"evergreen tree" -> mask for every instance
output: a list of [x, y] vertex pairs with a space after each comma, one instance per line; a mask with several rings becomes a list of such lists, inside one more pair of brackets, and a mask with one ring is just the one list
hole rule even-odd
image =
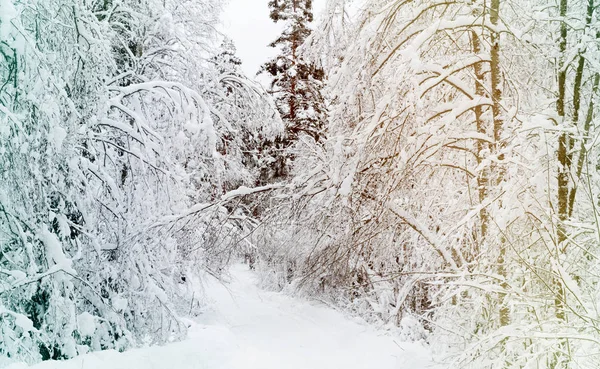
[[281, 176], [287, 173], [287, 165], [282, 160], [287, 161], [286, 154], [280, 154], [295, 142], [302, 133], [311, 137], [316, 141], [322, 141], [324, 137], [324, 124], [326, 120], [326, 112], [324, 100], [321, 91], [325, 74], [322, 68], [303, 58], [300, 52], [300, 48], [311, 33], [309, 25], [313, 20], [312, 5], [312, 0], [271, 0], [269, 4], [271, 19], [275, 22], [285, 22], [285, 27], [281, 36], [268, 46], [280, 49], [280, 54], [265, 64], [259, 73], [266, 72], [272, 77], [270, 93], [275, 97], [277, 106], [286, 127], [286, 136], [277, 143], [281, 163], [275, 165], [275, 173], [269, 176]]
[[241, 66], [242, 62], [240, 58], [236, 54], [237, 50], [233, 41], [229, 38], [225, 37], [220, 45], [219, 54], [215, 55], [211, 60], [214, 64], [217, 70], [220, 75], [235, 75], [242, 76]]

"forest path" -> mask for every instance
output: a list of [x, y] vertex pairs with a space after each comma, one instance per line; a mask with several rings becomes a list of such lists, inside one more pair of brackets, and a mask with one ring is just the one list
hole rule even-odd
[[66, 362], [48, 362], [33, 366], [37, 369], [246, 369], [433, 369], [428, 350], [419, 344], [401, 343], [392, 337], [373, 328], [353, 321], [339, 312], [320, 304], [290, 297], [282, 294], [262, 290], [257, 287], [255, 275], [242, 265], [235, 265], [231, 271], [231, 282], [225, 285], [215, 280], [206, 281], [206, 293], [213, 302], [208, 312], [199, 317], [199, 322], [191, 327], [189, 339], [162, 347], [156, 347], [132, 350], [122, 354], [112, 351], [88, 354]]

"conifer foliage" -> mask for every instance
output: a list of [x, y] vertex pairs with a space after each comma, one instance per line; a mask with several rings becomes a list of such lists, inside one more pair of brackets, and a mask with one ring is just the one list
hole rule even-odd
[[321, 67], [307, 60], [302, 56], [301, 47], [311, 33], [309, 26], [313, 19], [312, 0], [271, 0], [269, 4], [271, 19], [275, 22], [282, 22], [286, 25], [280, 37], [270, 44], [271, 47], [280, 48], [280, 54], [265, 64], [260, 71], [268, 73], [272, 77], [271, 92], [276, 97], [277, 107], [286, 125], [287, 139], [282, 145], [286, 146], [293, 142], [302, 134], [306, 134], [312, 137], [316, 142], [323, 139], [326, 116], [324, 99], [321, 93], [325, 74]]

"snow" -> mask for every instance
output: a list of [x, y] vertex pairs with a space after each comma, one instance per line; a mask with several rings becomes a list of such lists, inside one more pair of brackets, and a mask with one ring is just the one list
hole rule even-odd
[[[369, 326], [353, 321], [339, 312], [318, 303], [302, 300], [277, 293], [260, 290], [257, 286], [256, 277], [242, 265], [232, 267], [230, 284], [223, 284], [209, 276], [205, 282], [206, 293], [213, 300], [209, 309], [195, 321], [186, 321], [190, 328], [188, 340], [161, 347], [143, 348], [121, 353], [109, 351], [86, 354], [65, 362], [43, 362], [30, 369], [173, 369], [332, 369], [410, 369], [435, 368], [430, 359], [429, 351], [423, 345], [415, 343], [401, 343], [391, 335], [380, 332]], [[17, 363], [7, 369], [23, 369], [28, 367]]]
[[230, 191], [226, 193], [221, 197], [221, 201], [228, 201], [234, 198], [245, 196], [261, 192], [270, 191], [268, 190], [277, 189], [283, 187], [283, 185], [278, 183], [273, 184], [252, 188], [250, 188], [245, 186], [241, 186], [235, 190]]
[[15, 279], [13, 280], [19, 281], [23, 280], [27, 277], [26, 273], [23, 272], [18, 270], [12, 270], [8, 272], [9, 275]]
[[47, 260], [49, 265], [55, 265], [58, 269], [63, 270], [71, 274], [76, 274], [75, 270], [72, 267], [72, 261], [68, 258], [66, 256], [63, 251], [62, 245], [58, 238], [46, 228], [44, 228], [39, 236], [46, 246], [46, 250]]
[[15, 317], [15, 324], [27, 332], [35, 330], [34, 329], [33, 322], [25, 316], [21, 314], [17, 314]]
[[390, 205], [390, 209], [394, 213], [408, 225], [421, 235], [435, 250], [454, 270], [458, 270], [458, 266], [451, 255], [450, 251], [446, 249], [445, 245], [438, 237], [438, 236], [421, 223], [401, 207], [402, 203], [396, 200], [394, 203]]
[[113, 308], [117, 311], [123, 311], [127, 308], [128, 304], [128, 300], [125, 298], [120, 297], [116, 296], [113, 296], [111, 300], [112, 300], [112, 304]]
[[352, 173], [352, 174], [346, 177], [342, 183], [339, 189], [338, 193], [342, 196], [349, 196], [351, 192], [354, 178], [354, 173]]
[[0, 39], [5, 40], [9, 38], [12, 26], [11, 25], [11, 21], [17, 16], [17, 12], [12, 2], [8, 0], [0, 0], [0, 9], [3, 9], [0, 12]]
[[52, 128], [49, 134], [48, 140], [52, 143], [58, 152], [60, 152], [62, 148], [63, 144], [64, 141], [67, 136], [67, 131], [63, 128], [58, 126]]
[[0, 305], [0, 320], [3, 314], [7, 314], [13, 316], [14, 320], [14, 324], [19, 327], [25, 332], [37, 331], [34, 327], [33, 323], [27, 316], [9, 310]]
[[84, 312], [77, 317], [77, 327], [79, 333], [83, 336], [89, 336], [91, 337], [94, 333], [96, 329], [95, 319], [94, 316], [86, 312]]

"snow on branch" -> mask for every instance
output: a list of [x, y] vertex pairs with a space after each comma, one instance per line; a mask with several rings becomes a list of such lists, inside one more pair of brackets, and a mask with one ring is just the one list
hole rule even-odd
[[446, 248], [436, 234], [431, 231], [425, 226], [422, 224], [415, 218], [404, 210], [397, 204], [393, 202], [389, 207], [390, 210], [410, 227], [422, 236], [429, 245], [441, 256], [443, 260], [451, 266], [454, 270], [458, 270], [459, 268], [451, 254]]

